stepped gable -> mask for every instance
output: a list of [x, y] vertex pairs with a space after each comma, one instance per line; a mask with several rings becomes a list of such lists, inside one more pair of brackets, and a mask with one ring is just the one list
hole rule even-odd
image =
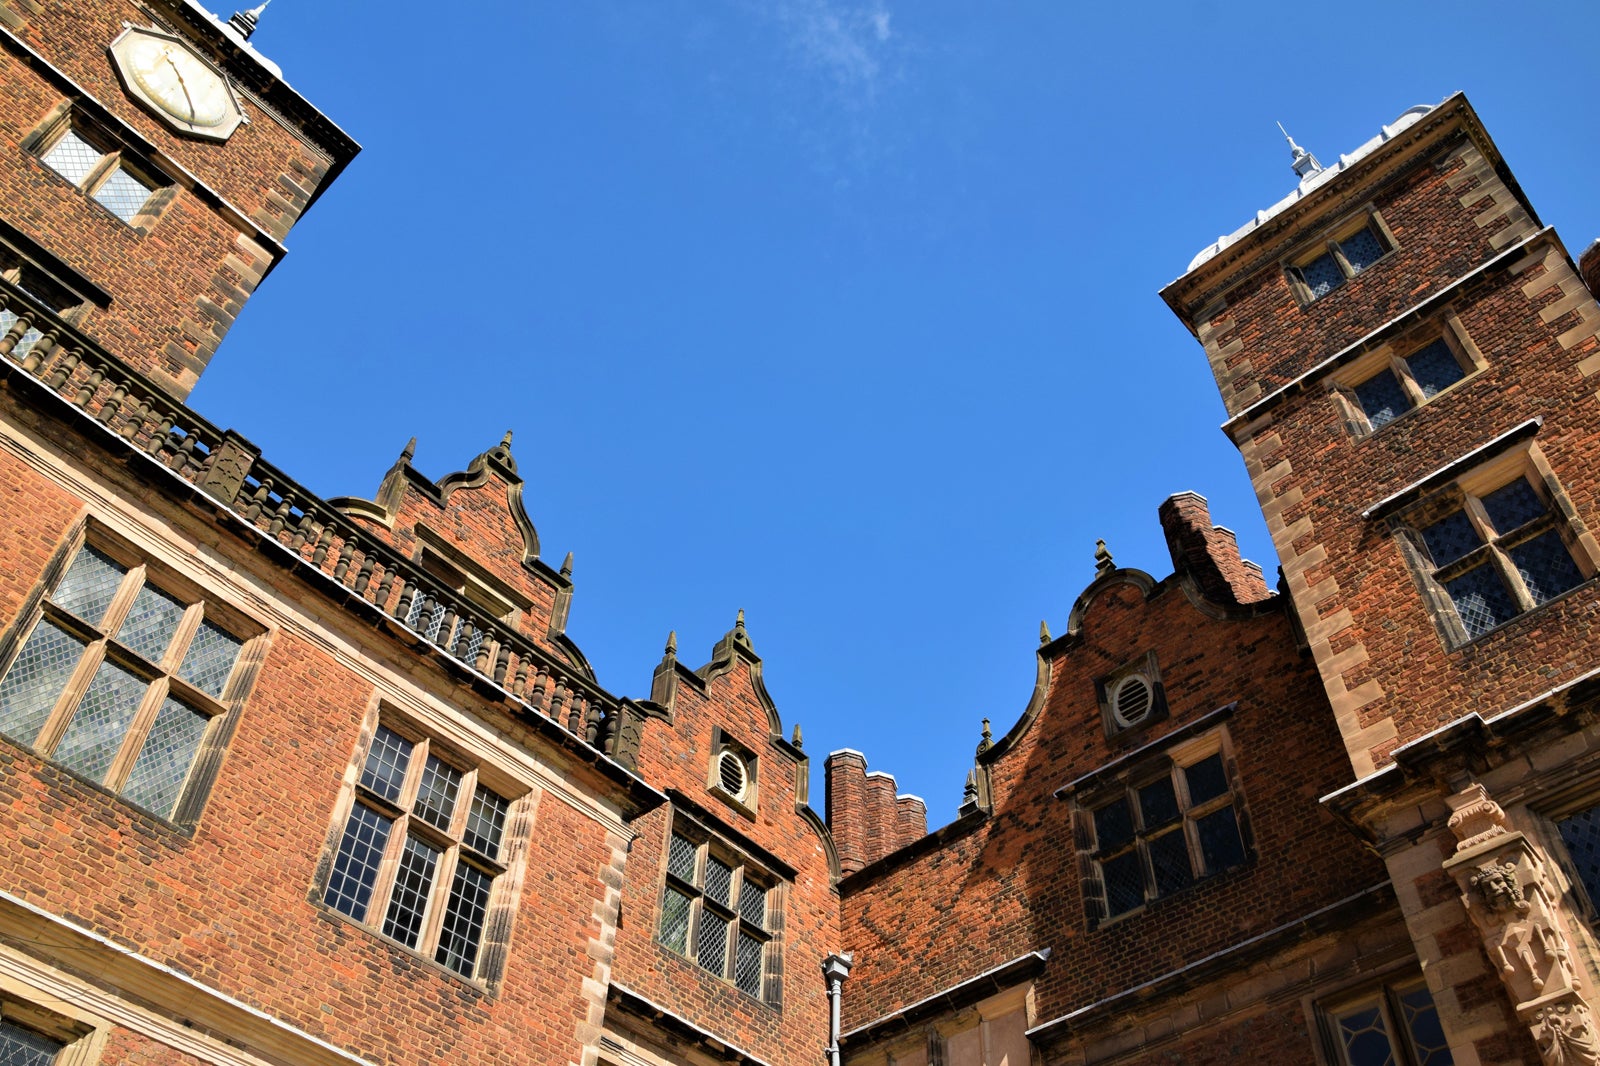
[[628, 991], [611, 1000], [622, 1012], [665, 1010], [689, 1018], [718, 1019], [717, 1030], [738, 1027], [769, 1062], [806, 1061], [815, 1055], [815, 1034], [827, 1028], [827, 1000], [815, 994], [814, 962], [838, 950], [837, 880], [839, 865], [828, 830], [809, 805], [809, 762], [797, 728], [788, 740], [740, 610], [734, 626], [715, 644], [709, 661], [695, 670], [678, 661], [676, 635], [670, 637], [653, 679], [651, 698], [637, 705], [642, 712], [635, 766], [639, 775], [669, 798], [670, 804], [631, 823], [637, 835], [628, 860], [630, 869], [665, 870], [672, 836], [709, 843], [713, 855], [769, 891], [765, 927], [782, 946], [782, 958], [767, 956], [767, 1003], [782, 994], [780, 1013], [660, 942], [662, 886], [655, 876], [628, 878], [621, 907], [628, 920], [618, 938], [612, 981]]
[[[1162, 507], [1180, 571], [1163, 580], [1116, 564], [1103, 544], [1096, 556], [1096, 576], [1074, 603], [1066, 634], [1053, 639], [1044, 628], [1034, 696], [1016, 724], [999, 740], [983, 735], [958, 819], [841, 881], [841, 943], [857, 959], [846, 1004], [846, 1046], [859, 1054], [903, 1031], [902, 1007], [931, 997], [980, 999], [1013, 982], [1033, 980], [1033, 1019], [1044, 1025], [1118, 989], [1140, 986], [1247, 938], [1372, 889], [1384, 880], [1382, 865], [1319, 810], [1317, 798], [1349, 774], [1315, 669], [1299, 652], [1282, 598], [1203, 594], [1191, 553], [1180, 550], [1191, 536], [1211, 549], [1204, 556], [1213, 573], [1248, 573], [1226, 563], [1231, 537], [1216, 535], [1200, 499], [1185, 493]], [[1228, 795], [1205, 800], [1233, 811], [1237, 830], [1196, 885], [1130, 903], [1127, 886], [1110, 889], [1093, 844], [1095, 811], [1199, 761], [1218, 772]], [[1297, 931], [1260, 949], [1289, 955], [1308, 950]], [[1116, 1020], [1083, 1019], [1089, 1038]], [[1245, 577], [1240, 591], [1265, 591]]]
[[432, 481], [412, 464], [417, 439], [413, 438], [381, 481], [373, 500], [342, 496], [329, 502], [423, 566], [447, 590], [460, 594], [489, 615], [510, 624], [541, 645], [562, 655], [592, 678], [592, 672], [578, 647], [564, 634], [572, 590], [570, 553], [558, 570], [541, 559], [538, 534], [523, 502], [523, 483], [511, 448], [512, 434], [508, 431], [499, 444], [475, 457], [465, 469]]

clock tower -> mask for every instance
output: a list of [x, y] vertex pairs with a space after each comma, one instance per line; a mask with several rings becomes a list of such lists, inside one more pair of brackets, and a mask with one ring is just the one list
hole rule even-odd
[[360, 149], [352, 139], [286, 83], [279, 68], [250, 43], [259, 9], [223, 22], [192, 0], [151, 0], [147, 3], [41, 4], [31, 0], [0, 0], [0, 91], [9, 103], [0, 121], [0, 203], [31, 205], [25, 216], [0, 209], [0, 342], [15, 357], [70, 347], [77, 366], [117, 359], [145, 377], [151, 393], [184, 399], [253, 291], [284, 255], [288, 230]]

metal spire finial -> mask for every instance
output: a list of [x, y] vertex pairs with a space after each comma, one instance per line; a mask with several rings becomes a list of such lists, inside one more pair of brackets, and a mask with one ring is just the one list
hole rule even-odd
[[230, 17], [229, 24], [247, 40], [251, 37], [258, 24], [260, 17], [267, 7], [270, 0], [264, 2], [252, 9], [236, 12]]
[[1292, 167], [1295, 173], [1303, 180], [1320, 171], [1322, 167], [1314, 155], [1297, 144], [1279, 121], [1277, 126], [1283, 134], [1293, 154]]

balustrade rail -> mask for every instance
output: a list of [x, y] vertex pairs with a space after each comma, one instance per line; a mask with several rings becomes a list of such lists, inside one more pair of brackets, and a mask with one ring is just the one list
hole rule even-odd
[[16, 286], [0, 278], [0, 358], [19, 368], [139, 450], [222, 503], [267, 537], [411, 631], [485, 677], [523, 704], [630, 768], [636, 756], [637, 728], [627, 728], [625, 707], [581, 673], [498, 619], [487, 617], [462, 596], [430, 580], [425, 571], [270, 464], [243, 437], [220, 430], [178, 402]]

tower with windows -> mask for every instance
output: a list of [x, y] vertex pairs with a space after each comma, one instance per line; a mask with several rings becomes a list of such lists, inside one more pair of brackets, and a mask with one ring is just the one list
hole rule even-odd
[[1204, 250], [1162, 296], [1204, 346], [1228, 412], [1225, 429], [1241, 451], [1271, 531], [1304, 636], [1315, 659], [1352, 768], [1352, 783], [1323, 800], [1382, 852], [1457, 1062], [1551, 1055], [1595, 1039], [1592, 920], [1600, 883], [1584, 876], [1600, 782], [1587, 760], [1600, 651], [1590, 637], [1600, 601], [1596, 456], [1600, 454], [1600, 410], [1591, 376], [1600, 370], [1600, 309], [1559, 237], [1540, 221], [1466, 99], [1458, 94], [1435, 106], [1412, 108], [1334, 166], [1305, 166], [1291, 194]]

